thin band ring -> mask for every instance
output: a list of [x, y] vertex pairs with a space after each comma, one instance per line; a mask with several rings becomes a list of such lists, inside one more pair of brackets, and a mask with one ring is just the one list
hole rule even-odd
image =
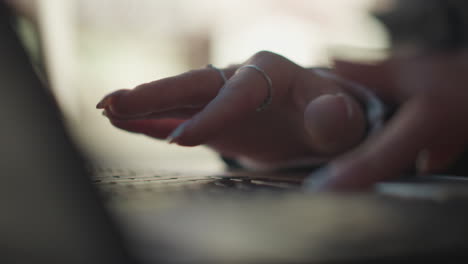
[[223, 84], [225, 84], [227, 82], [227, 78], [224, 72], [218, 68], [212, 65], [213, 64], [209, 64], [205, 67], [216, 70], [219, 73], [223, 80]]
[[259, 106], [256, 110], [258, 112], [264, 111], [271, 103], [272, 102], [273, 90], [273, 86], [272, 81], [268, 74], [262, 69], [258, 66], [249, 64], [250, 65], [245, 65], [237, 69], [236, 73], [237, 73], [241, 70], [246, 68], [250, 68], [254, 69], [260, 73], [264, 78], [267, 82], [268, 86], [268, 92], [267, 96], [264, 100]]

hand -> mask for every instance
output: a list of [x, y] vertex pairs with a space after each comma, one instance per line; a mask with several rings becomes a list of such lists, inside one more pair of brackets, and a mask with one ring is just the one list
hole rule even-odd
[[[336, 71], [345, 78], [353, 80], [374, 89], [375, 93], [388, 102], [399, 106], [398, 110], [383, 130], [369, 138], [361, 146], [330, 163], [327, 169], [310, 178], [315, 190], [345, 190], [370, 187], [375, 182], [399, 177], [404, 170], [415, 165], [421, 174], [437, 172], [446, 168], [466, 149], [468, 141], [468, 90], [466, 86], [468, 82], [468, 55], [465, 51], [451, 54], [437, 54], [421, 56], [395, 57], [374, 65], [359, 64], [341, 61], [336, 61]], [[314, 181], [315, 177], [324, 177]]]
[[255, 110], [267, 97], [268, 85], [261, 73], [251, 68], [244, 68], [236, 72], [240, 65], [222, 69], [228, 80], [224, 85], [221, 75], [217, 70], [210, 68], [195, 70], [176, 76], [140, 85], [134, 89], [117, 91], [105, 97], [98, 105], [114, 126], [129, 131], [143, 134], [160, 139], [168, 138], [173, 142], [183, 146], [194, 146], [204, 144], [228, 157], [255, 162], [261, 164], [279, 164], [298, 159], [328, 159], [339, 153], [349, 149], [361, 141], [365, 133], [366, 124], [363, 112], [359, 104], [334, 82], [316, 75], [313, 71], [303, 68], [276, 54], [269, 52], [259, 52], [242, 65], [255, 65], [263, 69], [272, 80], [273, 88], [273, 97], [271, 105], [261, 112]]

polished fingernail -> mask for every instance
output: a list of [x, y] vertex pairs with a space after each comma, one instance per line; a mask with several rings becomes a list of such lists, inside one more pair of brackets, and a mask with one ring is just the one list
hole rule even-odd
[[331, 177], [332, 177], [331, 168], [327, 166], [325, 166], [315, 171], [304, 180], [302, 185], [302, 189], [307, 192], [318, 192], [326, 190], [326, 188], [329, 182]]
[[176, 143], [177, 140], [183, 133], [184, 132], [187, 125], [187, 122], [185, 122], [181, 124], [166, 138], [166, 140], [169, 144]]
[[353, 117], [354, 113], [354, 108], [353, 110], [354, 105], [349, 96], [343, 93], [339, 93], [335, 95], [343, 99], [344, 104], [345, 102], [346, 111], [348, 119], [351, 119]]
[[96, 106], [97, 109], [103, 109], [108, 106], [109, 102], [110, 104], [110, 99], [114, 96], [121, 93], [125, 91], [128, 91], [128, 89], [122, 89], [115, 91], [103, 97], [105, 98], [101, 99]]
[[98, 103], [96, 106], [96, 109], [101, 109], [105, 108], [105, 100], [103, 99], [99, 102]]
[[111, 95], [108, 95], [104, 97], [96, 106], [97, 109], [104, 109], [109, 103], [109, 102]]

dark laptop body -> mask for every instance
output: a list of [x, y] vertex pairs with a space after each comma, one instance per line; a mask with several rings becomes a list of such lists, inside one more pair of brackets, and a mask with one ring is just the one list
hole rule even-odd
[[21, 44], [11, 26], [12, 20], [4, 5], [0, 2], [0, 117], [2, 121], [0, 132], [0, 166], [1, 170], [0, 199], [0, 263], [129, 263], [128, 256], [120, 238], [102, 205], [97, 198], [94, 188], [90, 185], [81, 158], [65, 132], [59, 112], [50, 95], [37, 77]]

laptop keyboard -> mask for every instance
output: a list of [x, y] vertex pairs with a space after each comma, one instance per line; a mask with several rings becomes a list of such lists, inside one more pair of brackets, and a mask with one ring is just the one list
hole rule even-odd
[[[303, 179], [308, 173], [290, 173], [280, 172], [276, 174], [270, 172], [266, 173], [233, 172], [216, 174], [192, 173], [181, 173], [168, 171], [152, 170], [140, 171], [128, 169], [110, 168], [92, 168], [91, 171], [93, 183], [97, 186], [104, 198], [111, 201], [118, 200], [152, 200], [174, 194], [191, 197], [196, 196], [205, 196], [233, 194], [245, 196], [247, 194], [270, 193], [290, 193], [298, 190]], [[454, 199], [468, 199], [468, 179], [464, 177], [434, 176], [425, 176], [423, 177], [414, 177], [403, 180], [376, 184], [374, 191], [383, 195], [402, 198], [444, 201]]]
[[300, 181], [297, 177], [272, 177], [269, 175], [239, 173], [213, 174], [209, 175], [201, 173], [180, 173], [168, 171], [155, 171], [151, 170], [143, 171], [138, 171], [129, 169], [107, 168], [91, 168], [92, 182], [98, 186], [105, 199], [116, 200], [126, 199], [146, 198], [170, 193], [187, 194], [202, 193], [213, 194], [239, 192], [244, 193], [260, 192], [264, 191], [271, 192], [278, 192], [297, 189], [299, 185]]

